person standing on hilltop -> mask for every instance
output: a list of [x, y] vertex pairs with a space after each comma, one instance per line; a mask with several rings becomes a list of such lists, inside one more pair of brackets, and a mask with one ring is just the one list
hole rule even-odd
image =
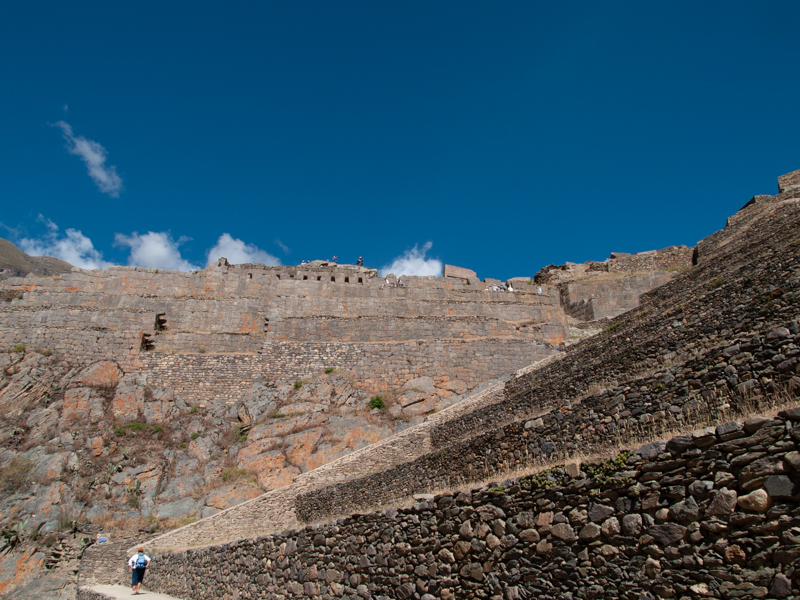
[[132, 572], [132, 594], [136, 595], [140, 594], [140, 588], [147, 567], [151, 561], [150, 557], [144, 554], [143, 548], [140, 547], [137, 553], [129, 559], [128, 564], [131, 568]]
[[363, 257], [359, 256], [359, 257], [357, 261], [357, 266], [363, 266]]

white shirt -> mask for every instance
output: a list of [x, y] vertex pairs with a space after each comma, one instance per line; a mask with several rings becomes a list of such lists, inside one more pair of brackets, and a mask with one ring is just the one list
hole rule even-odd
[[[128, 562], [128, 566], [132, 568], [135, 567], [136, 562], [138, 555], [139, 557], [139, 552], [132, 557], [130, 558]], [[149, 563], [151, 559], [146, 554], [142, 554], [142, 555], [148, 563]]]

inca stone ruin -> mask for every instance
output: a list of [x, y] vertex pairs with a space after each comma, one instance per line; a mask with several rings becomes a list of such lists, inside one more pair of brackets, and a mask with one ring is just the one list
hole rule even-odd
[[779, 178], [779, 194], [754, 196], [718, 231], [696, 244], [636, 254], [615, 253], [605, 261], [545, 267], [533, 276], [499, 281], [448, 264], [442, 277], [380, 277], [369, 268], [316, 262], [292, 268], [218, 262], [195, 274], [128, 267], [5, 278], [0, 284], [0, 341], [3, 369], [0, 391], [3, 544], [1, 593], [14, 597], [100, 597], [92, 585], [125, 582], [124, 553], [142, 541], [154, 560], [146, 587], [180, 598], [450, 599], [603, 598], [788, 598], [798, 594], [800, 546], [800, 430], [798, 358], [800, 354], [800, 170]]

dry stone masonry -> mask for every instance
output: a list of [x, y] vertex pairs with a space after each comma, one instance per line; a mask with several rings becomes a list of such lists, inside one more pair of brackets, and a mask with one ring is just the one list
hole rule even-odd
[[759, 417], [709, 428], [596, 461], [559, 467], [525, 478], [495, 483], [481, 488], [427, 497], [404, 509], [349, 516], [330, 523], [205, 549], [158, 556], [148, 574], [150, 588], [188, 599], [229, 598], [391, 599], [560, 598], [785, 598], [793, 596], [800, 579], [795, 567], [800, 554], [800, 410], [792, 409], [774, 419]]
[[102, 271], [75, 270], [60, 277], [12, 278], [0, 285], [11, 301], [0, 303], [0, 347], [9, 349], [18, 345], [49, 350], [78, 367], [104, 360], [114, 359], [125, 373], [142, 373], [151, 385], [174, 388], [183, 399], [204, 405], [219, 401], [233, 402], [256, 380], [295, 380], [313, 376], [330, 366], [350, 372], [364, 387], [379, 391], [394, 389], [419, 376], [464, 380], [467, 387], [517, 369], [555, 352], [554, 346], [566, 338], [568, 326], [564, 311], [550, 296], [533, 293], [486, 294], [482, 288], [429, 277], [405, 278], [403, 286], [388, 285], [365, 268], [331, 265], [309, 268], [265, 267], [261, 265], [230, 265], [224, 260], [196, 274], [116, 266]]

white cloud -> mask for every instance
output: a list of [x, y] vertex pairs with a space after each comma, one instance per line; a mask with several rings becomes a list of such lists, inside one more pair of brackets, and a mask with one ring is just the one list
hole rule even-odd
[[[54, 222], [39, 215], [37, 221], [44, 223], [47, 229], [46, 233], [36, 238], [20, 237], [18, 229], [12, 229], [0, 223], [2, 227], [8, 230], [18, 246], [27, 253], [34, 256], [53, 256], [85, 269], [103, 269], [114, 264], [103, 259], [102, 253], [94, 247], [92, 241], [79, 230], [69, 229], [62, 233]], [[115, 233], [114, 246], [131, 249], [126, 264], [133, 266], [155, 268], [167, 270], [196, 271], [203, 268], [182, 257], [180, 246], [192, 238], [187, 237], [173, 238], [170, 232], [148, 232], [144, 234], [134, 232], [129, 235]], [[210, 264], [224, 255], [232, 264], [261, 263], [271, 266], [280, 265], [279, 259], [254, 245], [235, 238], [224, 232], [212, 248], [206, 252]]]
[[276, 238], [275, 243], [275, 244], [279, 246], [284, 253], [287, 254], [291, 253], [291, 252], [290, 248], [279, 239]]
[[40, 215], [37, 220], [44, 222], [48, 229], [47, 233], [39, 239], [23, 238], [17, 241], [20, 248], [31, 256], [52, 256], [65, 261], [75, 266], [87, 269], [103, 269], [113, 264], [102, 259], [102, 253], [94, 248], [92, 241], [78, 230], [69, 228], [61, 235], [58, 225]]
[[119, 233], [115, 234], [114, 246], [128, 246], [131, 250], [127, 264], [134, 266], [186, 271], [197, 270], [202, 268], [182, 258], [179, 247], [191, 238], [184, 237], [174, 240], [169, 232], [150, 232], [141, 235], [135, 232], [128, 236]]
[[58, 121], [53, 126], [60, 128], [64, 138], [67, 142], [66, 147], [69, 153], [79, 156], [86, 165], [90, 176], [101, 192], [105, 193], [112, 197], [118, 197], [122, 187], [122, 178], [117, 174], [115, 166], [106, 166], [106, 159], [107, 151], [103, 146], [93, 140], [89, 140], [81, 136], [74, 136], [71, 126], [63, 121]]
[[208, 250], [207, 255], [207, 265], [215, 262], [221, 257], [225, 257], [232, 264], [255, 263], [262, 263], [268, 266], [274, 266], [282, 264], [278, 258], [259, 248], [253, 244], [247, 244], [241, 239], [233, 238], [229, 233], [223, 233], [219, 238], [215, 246]]
[[426, 260], [426, 255], [432, 246], [432, 242], [428, 242], [420, 249], [416, 244], [412, 249], [408, 250], [400, 256], [394, 259], [392, 263], [379, 270], [380, 275], [383, 276], [392, 273], [397, 276], [434, 276], [438, 277], [442, 275], [443, 264], [440, 260], [432, 258]]

